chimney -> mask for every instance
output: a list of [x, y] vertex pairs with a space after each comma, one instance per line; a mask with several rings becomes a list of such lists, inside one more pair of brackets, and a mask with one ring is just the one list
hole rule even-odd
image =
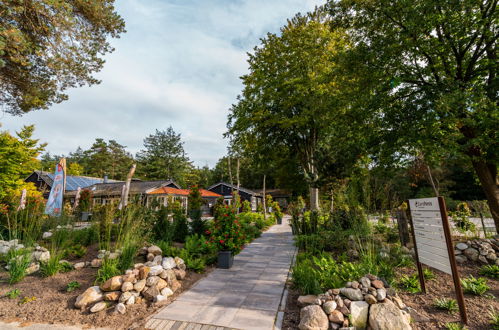
[[108, 183], [108, 175], [104, 175], [103, 183]]

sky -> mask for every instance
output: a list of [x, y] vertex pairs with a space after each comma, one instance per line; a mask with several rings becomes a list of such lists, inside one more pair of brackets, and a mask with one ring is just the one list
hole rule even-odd
[[48, 144], [47, 149], [51, 154], [66, 155], [80, 146], [84, 149], [89, 148], [96, 138], [113, 139], [125, 146], [134, 156], [143, 146], [143, 139], [157, 130], [164, 130], [170, 126], [182, 136], [186, 153], [196, 166], [214, 166], [219, 158], [226, 154], [227, 142], [223, 137], [226, 127], [228, 111], [242, 89], [239, 77], [248, 72], [247, 55], [268, 32], [278, 33], [281, 26], [298, 12], [304, 13], [325, 2], [320, 0], [116, 0], [117, 12], [125, 19], [127, 33], [112, 41], [115, 51], [105, 56], [106, 63], [103, 70], [94, 75], [103, 82], [98, 85], [68, 90], [69, 100], [53, 106], [47, 110], [34, 111], [21, 117], [15, 117], [5, 113], [0, 113], [1, 130], [18, 131], [23, 125], [36, 124], [35, 137]]

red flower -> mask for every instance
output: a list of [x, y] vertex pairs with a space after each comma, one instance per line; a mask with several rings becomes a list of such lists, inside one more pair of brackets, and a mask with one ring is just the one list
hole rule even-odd
[[204, 232], [208, 235], [212, 233], [208, 230], [207, 230]]
[[224, 244], [225, 241], [223, 240], [218, 241], [222, 244]]

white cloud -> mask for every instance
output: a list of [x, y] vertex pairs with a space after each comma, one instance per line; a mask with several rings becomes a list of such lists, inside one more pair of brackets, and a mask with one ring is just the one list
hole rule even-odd
[[49, 143], [47, 150], [56, 154], [67, 154], [78, 146], [88, 148], [96, 138], [113, 139], [127, 146], [133, 154], [141, 149], [144, 137], [159, 129], [165, 129], [170, 125], [183, 136], [187, 153], [197, 166], [212, 165], [225, 154], [227, 142], [223, 139], [228, 111], [242, 87], [239, 77], [247, 71], [246, 53], [259, 43], [259, 39], [269, 32], [277, 33], [286, 20], [299, 12], [305, 12], [324, 2], [317, 0], [208, 0], [204, 1], [184, 0], [124, 0], [117, 3], [118, 12], [125, 18], [127, 33], [112, 42], [116, 49], [114, 53], [107, 55], [105, 67], [97, 76], [103, 84], [69, 91], [70, 99], [62, 104], [55, 105], [49, 110], [30, 113], [20, 118], [3, 115], [0, 119], [4, 129], [14, 131], [26, 124], [36, 124], [36, 137]]

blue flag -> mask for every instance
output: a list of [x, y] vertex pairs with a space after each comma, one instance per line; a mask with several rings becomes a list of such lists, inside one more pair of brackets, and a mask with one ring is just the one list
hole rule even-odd
[[62, 211], [63, 201], [63, 197], [65, 189], [65, 159], [62, 159], [56, 166], [53, 182], [48, 200], [46, 206], [45, 210], [45, 214], [56, 216], [60, 216]]

